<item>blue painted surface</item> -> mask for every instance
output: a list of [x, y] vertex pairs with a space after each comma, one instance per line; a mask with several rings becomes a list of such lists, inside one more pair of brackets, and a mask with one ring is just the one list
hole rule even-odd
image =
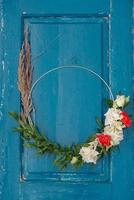
[[[89, 66], [103, 77], [112, 87], [114, 94], [121, 91], [127, 95], [133, 95], [132, 90], [132, 80], [133, 76], [132, 63], [132, 38], [131, 34], [132, 24], [132, 1], [102, 0], [83, 0], [61, 0], [57, 1], [51, 0], [37, 1], [33, 0], [25, 1], [27, 0], [13, 1], [6, 0], [0, 2], [1, 15], [0, 52], [0, 128], [0, 200], [59, 200], [72, 200], [76, 198], [79, 200], [107, 200], [132, 200], [134, 197], [134, 175], [133, 171], [134, 161], [134, 138], [132, 128], [125, 133], [125, 139], [120, 146], [120, 151], [113, 152], [111, 156], [107, 157], [102, 160], [95, 166], [84, 166], [79, 171], [75, 171], [70, 168], [63, 172], [59, 171], [52, 163], [53, 157], [49, 156], [41, 157], [37, 157], [34, 152], [23, 148], [19, 135], [11, 134], [11, 129], [15, 124], [7, 115], [8, 111], [14, 110], [19, 111], [20, 107], [19, 94], [17, 90], [17, 79], [18, 57], [23, 37], [24, 28], [28, 25], [30, 30], [30, 37], [32, 54], [33, 58], [32, 62], [34, 67], [34, 81], [43, 73], [49, 70], [62, 65], [76, 65]], [[90, 134], [94, 133], [96, 127], [95, 120], [95, 116], [102, 116], [106, 109], [102, 99], [109, 94], [102, 83], [92, 75], [78, 69], [66, 69], [49, 75], [38, 84], [33, 93], [33, 98], [36, 109], [36, 115], [37, 123], [41, 131], [45, 131], [50, 138], [64, 145], [82, 141]], [[132, 113], [133, 106], [131, 103], [130, 113]], [[37, 58], [42, 52], [44, 53]]]

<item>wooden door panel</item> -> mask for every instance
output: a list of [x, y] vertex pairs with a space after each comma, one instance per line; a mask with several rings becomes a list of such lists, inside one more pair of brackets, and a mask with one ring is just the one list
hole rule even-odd
[[[109, 50], [109, 21], [108, 16], [81, 16], [74, 15], [60, 16], [32, 16], [24, 15], [22, 24], [24, 28], [29, 27], [32, 56], [34, 71], [34, 79], [33, 83], [44, 73], [51, 69], [61, 66], [84, 66], [95, 71], [108, 81], [110, 76], [109, 67], [109, 57], [107, 53]], [[44, 130], [49, 138], [63, 145], [82, 142], [90, 135], [96, 131], [96, 116], [103, 116], [105, 108], [103, 98], [109, 95], [104, 84], [94, 75], [84, 70], [77, 68], [66, 68], [52, 73], [39, 82], [33, 92], [33, 101], [36, 111], [36, 122], [42, 133]], [[42, 180], [42, 179], [73, 182], [76, 181], [102, 181], [110, 179], [110, 158], [107, 158], [100, 161], [97, 166], [91, 165], [85, 165], [82, 169], [75, 171], [71, 168], [69, 168], [64, 172], [60, 172], [53, 164], [53, 157], [49, 155], [40, 157], [34, 156], [35, 152], [25, 148], [22, 157], [22, 170], [23, 168], [22, 174], [26, 180], [33, 179]]]

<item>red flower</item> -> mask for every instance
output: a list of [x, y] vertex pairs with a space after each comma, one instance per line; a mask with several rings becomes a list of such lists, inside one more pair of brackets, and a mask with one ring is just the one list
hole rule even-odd
[[106, 147], [110, 146], [111, 144], [111, 136], [107, 134], [97, 134], [97, 138], [98, 138], [100, 144]]
[[131, 119], [126, 112], [121, 112], [121, 116], [122, 116], [121, 120], [123, 124], [125, 124], [126, 127], [130, 127], [132, 123], [132, 120]]

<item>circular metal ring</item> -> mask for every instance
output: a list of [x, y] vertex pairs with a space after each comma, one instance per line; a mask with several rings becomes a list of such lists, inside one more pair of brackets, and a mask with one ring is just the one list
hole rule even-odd
[[29, 98], [30, 98], [35, 87], [41, 80], [49, 74], [55, 71], [56, 71], [68, 68], [69, 69], [76, 68], [74, 69], [78, 68], [86, 71], [89, 73], [92, 73], [93, 74], [103, 82], [109, 91], [111, 97], [114, 102], [114, 97], [112, 91], [110, 87], [104, 79], [98, 74], [94, 71], [91, 69], [87, 67], [89, 66], [85, 67], [77, 65], [69, 65], [71, 66], [64, 65], [66, 66], [62, 66], [54, 68], [46, 72], [39, 77], [33, 84], [30, 91]]

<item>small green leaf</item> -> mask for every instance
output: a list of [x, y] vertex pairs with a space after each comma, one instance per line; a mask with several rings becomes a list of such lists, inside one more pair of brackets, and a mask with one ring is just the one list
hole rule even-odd
[[105, 98], [105, 101], [107, 105], [109, 108], [113, 107], [113, 100]]
[[104, 128], [104, 124], [103, 123], [100, 119], [101, 118], [96, 117], [96, 122], [98, 125], [100, 129], [100, 130]]
[[17, 121], [19, 121], [20, 117], [18, 113], [16, 112], [9, 112], [7, 113]]
[[24, 147], [31, 148], [33, 147], [33, 144], [26, 142], [24, 143]]
[[14, 132], [18, 132], [23, 133], [24, 130], [22, 129], [24, 128], [18, 127], [14, 128], [11, 130]]

